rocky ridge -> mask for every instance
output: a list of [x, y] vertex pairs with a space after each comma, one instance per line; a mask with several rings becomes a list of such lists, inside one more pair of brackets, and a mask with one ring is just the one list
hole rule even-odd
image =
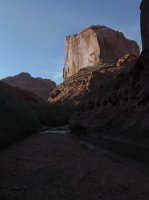
[[[15, 96], [21, 97], [22, 98], [26, 101], [30, 103], [42, 103], [43, 101], [43, 99], [38, 96], [34, 93], [30, 91], [22, 89], [15, 87], [13, 87], [2, 81], [0, 81], [0, 89], [1, 93], [10, 94], [14, 95]], [[1, 100], [0, 98], [0, 102], [1, 104]]]
[[80, 69], [78, 73], [76, 73], [54, 89], [50, 94], [50, 96], [48, 100], [50, 102], [54, 102], [63, 100], [68, 98], [69, 99], [73, 100], [77, 105], [79, 104], [80, 100], [86, 93], [90, 93], [99, 89], [99, 87], [108, 82], [114, 79], [119, 75], [121, 71], [127, 71], [131, 69], [131, 68], [135, 63], [137, 59], [136, 55], [130, 54], [126, 54], [115, 62], [103, 63], [99, 65]]
[[48, 97], [49, 97], [49, 93], [56, 87], [56, 83], [48, 79], [36, 78], [34, 78], [28, 73], [23, 72], [19, 74], [12, 77], [8, 77], [4, 79], [1, 80], [11, 86], [16, 87], [18, 88], [27, 90], [35, 94], [41, 98], [42, 99], [46, 101], [47, 101]]

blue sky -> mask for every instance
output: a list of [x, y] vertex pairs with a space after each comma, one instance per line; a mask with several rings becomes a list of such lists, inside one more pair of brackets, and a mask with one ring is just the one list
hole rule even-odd
[[91, 25], [98, 25], [96, 24], [104, 25], [124, 33], [127, 38], [136, 40], [141, 47], [139, 20], [140, 13], [139, 8], [140, 0], [72, 0], [0, 0], [0, 78], [4, 78], [4, 77], [17, 74], [21, 72], [29, 72], [32, 76], [37, 77], [49, 78], [55, 81], [59, 84], [62, 80], [62, 74], [64, 62], [64, 37], [68, 35], [74, 34]]

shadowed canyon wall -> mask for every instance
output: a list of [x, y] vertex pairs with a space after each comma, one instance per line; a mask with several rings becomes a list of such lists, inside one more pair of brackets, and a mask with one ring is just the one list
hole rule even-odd
[[123, 71], [114, 79], [104, 84], [100, 87], [94, 92], [89, 93], [81, 99], [80, 108], [78, 108], [78, 112], [74, 118], [71, 122], [71, 126], [72, 130], [78, 130], [77, 127], [81, 127], [84, 132], [84, 130], [89, 134], [95, 134], [98, 138], [102, 138], [119, 141], [144, 145], [149, 148], [149, 89], [148, 91], [149, 85], [149, 32], [148, 20], [149, 6], [149, 1], [143, 0], [141, 4], [141, 30], [143, 51], [135, 64], [130, 66], [130, 70], [125, 72]]
[[141, 11], [140, 24], [141, 22], [141, 28], [142, 44], [142, 50], [144, 50], [148, 48], [149, 48], [149, 1], [147, 0], [143, 0], [141, 3], [140, 7]]
[[47, 101], [50, 93], [56, 86], [56, 83], [48, 79], [37, 78], [33, 78], [30, 74], [23, 72], [19, 74], [12, 77], [8, 77], [2, 80], [4, 82], [10, 85], [11, 86], [16, 87], [30, 91], [34, 93], [42, 99]]

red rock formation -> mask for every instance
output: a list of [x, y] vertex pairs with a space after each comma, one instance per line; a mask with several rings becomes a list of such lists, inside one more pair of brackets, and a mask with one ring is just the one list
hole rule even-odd
[[132, 54], [136, 56], [139, 56], [139, 47], [135, 41], [129, 40], [123, 35], [123, 33], [116, 31], [113, 30], [104, 26], [98, 26], [100, 25], [96, 26], [92, 26], [84, 30], [78, 34], [66, 37], [65, 42], [65, 55], [64, 76], [64, 80], [66, 80], [70, 77], [76, 73], [81, 69], [90, 66], [95, 66], [101, 64], [105, 62], [114, 62], [126, 54]]
[[54, 102], [59, 101], [63, 99], [67, 99], [67, 98], [72, 100], [77, 104], [79, 104], [81, 98], [87, 93], [91, 93], [99, 89], [101, 85], [103, 85], [114, 79], [123, 71], [129, 71], [136, 61], [136, 56], [129, 54], [127, 54], [116, 62], [117, 63], [104, 63], [103, 65], [85, 68], [81, 69], [80, 71], [69, 78], [63, 83], [58, 86], [50, 93], [49, 102]]
[[127, 64], [128, 62], [130, 65], [130, 62], [134, 61], [135, 63], [138, 58], [136, 55], [131, 54], [127, 54], [118, 59], [117, 63], [116, 64], [116, 65], [119, 69], [120, 67]]
[[4, 82], [10, 85], [11, 86], [16, 87], [30, 91], [33, 93], [34, 93], [42, 99], [47, 101], [49, 96], [49, 93], [56, 87], [56, 83], [48, 79], [36, 78], [31, 77], [31, 75], [23, 72], [24, 73], [20, 73], [20, 74], [13, 77], [8, 77], [2, 80]]

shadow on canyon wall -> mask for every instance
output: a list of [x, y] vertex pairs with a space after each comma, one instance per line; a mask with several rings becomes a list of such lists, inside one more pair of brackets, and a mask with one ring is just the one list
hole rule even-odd
[[73, 112], [73, 104], [68, 101], [60, 102], [54, 104], [50, 104], [44, 101], [33, 93], [28, 91], [17, 88], [12, 87], [0, 81], [0, 148], [4, 147], [9, 144], [26, 137], [41, 130], [42, 128], [47, 127], [63, 126], [63, 125], [67, 124]]
[[124, 73], [124, 72], [120, 73], [116, 79], [108, 82], [105, 86], [103, 84], [97, 91], [87, 94], [82, 98], [80, 106], [74, 118], [70, 123], [70, 127], [75, 130], [77, 126], [83, 128], [87, 133], [91, 134], [96, 133], [99, 137], [106, 137], [106, 136], [124, 139], [131, 141], [143, 142], [144, 140], [148, 140], [149, 138], [148, 132], [149, 128], [148, 122], [149, 118], [149, 102], [148, 104], [149, 96], [148, 90], [149, 68], [149, 51], [143, 51], [141, 55], [132, 69], [128, 72]]

